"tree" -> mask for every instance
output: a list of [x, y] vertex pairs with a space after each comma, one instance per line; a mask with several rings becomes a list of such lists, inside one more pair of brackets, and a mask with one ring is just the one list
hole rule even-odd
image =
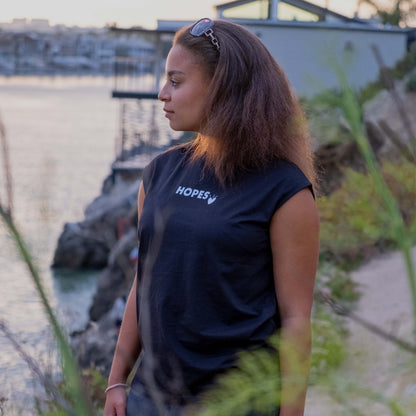
[[375, 11], [377, 15], [381, 20], [383, 24], [389, 24], [395, 26], [407, 26], [412, 23], [414, 24], [416, 19], [416, 0], [395, 0], [394, 2], [385, 0], [358, 0], [358, 10], [364, 5], [371, 6]]

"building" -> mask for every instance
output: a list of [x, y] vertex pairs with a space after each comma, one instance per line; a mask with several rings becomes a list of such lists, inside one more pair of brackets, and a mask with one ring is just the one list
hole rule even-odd
[[[406, 54], [408, 39], [408, 31], [397, 27], [381, 27], [378, 22], [346, 16], [303, 0], [236, 0], [216, 6], [217, 17], [241, 24], [260, 38], [286, 73], [294, 89], [298, 96], [310, 97], [325, 90], [339, 88], [339, 82], [336, 71], [341, 70], [345, 74], [350, 86], [357, 90], [378, 78], [379, 68], [373, 52], [373, 46], [377, 47], [386, 66], [392, 66]], [[120, 76], [116, 73], [116, 86], [112, 96], [121, 99], [156, 99], [160, 84], [161, 75], [164, 71], [164, 61], [175, 30], [194, 21], [158, 20], [157, 30], [150, 31], [140, 28], [123, 29], [154, 37], [156, 54], [152, 63], [154, 76], [153, 83], [144, 88], [136, 81], [142, 79], [144, 75], [137, 71], [129, 73], [128, 88], [117, 87], [123, 83], [117, 81]], [[125, 127], [129, 124], [126, 111], [122, 115], [121, 131], [118, 143], [118, 159], [113, 166], [114, 171], [126, 169], [140, 169], [145, 165], [146, 159], [135, 159], [135, 151], [142, 158], [146, 155], [150, 158], [154, 153], [157, 141], [148, 139], [144, 140], [155, 145], [147, 149], [133, 137], [140, 136], [135, 132], [129, 135]]]
[[[323, 90], [338, 87], [338, 80], [334, 68], [342, 68], [351, 86], [355, 89], [359, 89], [377, 78], [380, 71], [372, 50], [373, 45], [377, 46], [386, 66], [392, 66], [405, 55], [410, 31], [396, 27], [383, 27], [373, 21], [363, 20], [356, 17], [351, 18], [303, 0], [236, 0], [216, 6], [217, 17], [241, 24], [259, 37], [285, 71], [297, 95], [310, 97]], [[182, 26], [193, 22], [158, 20], [158, 30], [176, 30]]]

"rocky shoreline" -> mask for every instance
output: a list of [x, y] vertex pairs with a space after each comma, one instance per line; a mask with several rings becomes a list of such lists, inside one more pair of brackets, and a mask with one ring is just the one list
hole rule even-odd
[[[104, 181], [101, 194], [86, 208], [84, 221], [66, 224], [58, 242], [53, 261], [53, 268], [83, 269], [87, 268], [102, 269], [96, 293], [89, 311], [90, 321], [84, 330], [71, 334], [72, 345], [82, 367], [92, 366], [99, 369], [104, 375], [108, 375], [128, 292], [135, 274], [137, 250], [137, 197], [140, 184], [140, 172], [131, 175], [112, 174]], [[315, 154], [321, 177], [321, 194], [327, 195], [339, 187], [342, 181], [342, 168], [349, 167], [360, 170], [364, 168], [364, 163], [355, 143], [349, 142], [323, 145], [316, 149]], [[381, 91], [365, 108], [365, 123], [372, 147], [376, 154], [391, 157], [398, 152], [391, 140], [378, 128], [380, 120], [387, 120], [389, 125], [393, 128], [398, 137], [406, 137], [395, 103], [386, 91]], [[416, 93], [405, 93], [404, 83], [398, 83], [398, 91], [408, 109], [416, 108]]]
[[110, 368], [112, 355], [117, 341], [118, 331], [124, 312], [126, 298], [135, 274], [137, 250], [137, 199], [140, 182], [140, 175], [116, 175], [108, 176], [103, 183], [101, 195], [94, 199], [86, 208], [84, 221], [76, 223], [67, 223], [58, 241], [54, 256], [53, 263], [53, 268], [87, 269], [102, 269], [97, 288], [89, 313], [90, 321], [84, 329], [70, 334], [72, 346], [77, 355], [81, 367], [93, 366], [107, 375]]

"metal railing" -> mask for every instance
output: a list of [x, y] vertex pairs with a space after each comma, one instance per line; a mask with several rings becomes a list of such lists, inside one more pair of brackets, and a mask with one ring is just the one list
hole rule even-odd
[[113, 98], [157, 98], [157, 94], [159, 87], [160, 80], [163, 69], [163, 62], [156, 55], [145, 57], [117, 57], [114, 63], [114, 83]]

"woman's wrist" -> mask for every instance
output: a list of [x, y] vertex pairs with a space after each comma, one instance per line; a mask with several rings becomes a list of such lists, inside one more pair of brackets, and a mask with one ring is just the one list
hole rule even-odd
[[128, 384], [124, 383], [115, 383], [110, 385], [105, 389], [105, 393], [106, 393], [111, 390], [117, 388], [122, 388], [126, 389], [128, 386]]

